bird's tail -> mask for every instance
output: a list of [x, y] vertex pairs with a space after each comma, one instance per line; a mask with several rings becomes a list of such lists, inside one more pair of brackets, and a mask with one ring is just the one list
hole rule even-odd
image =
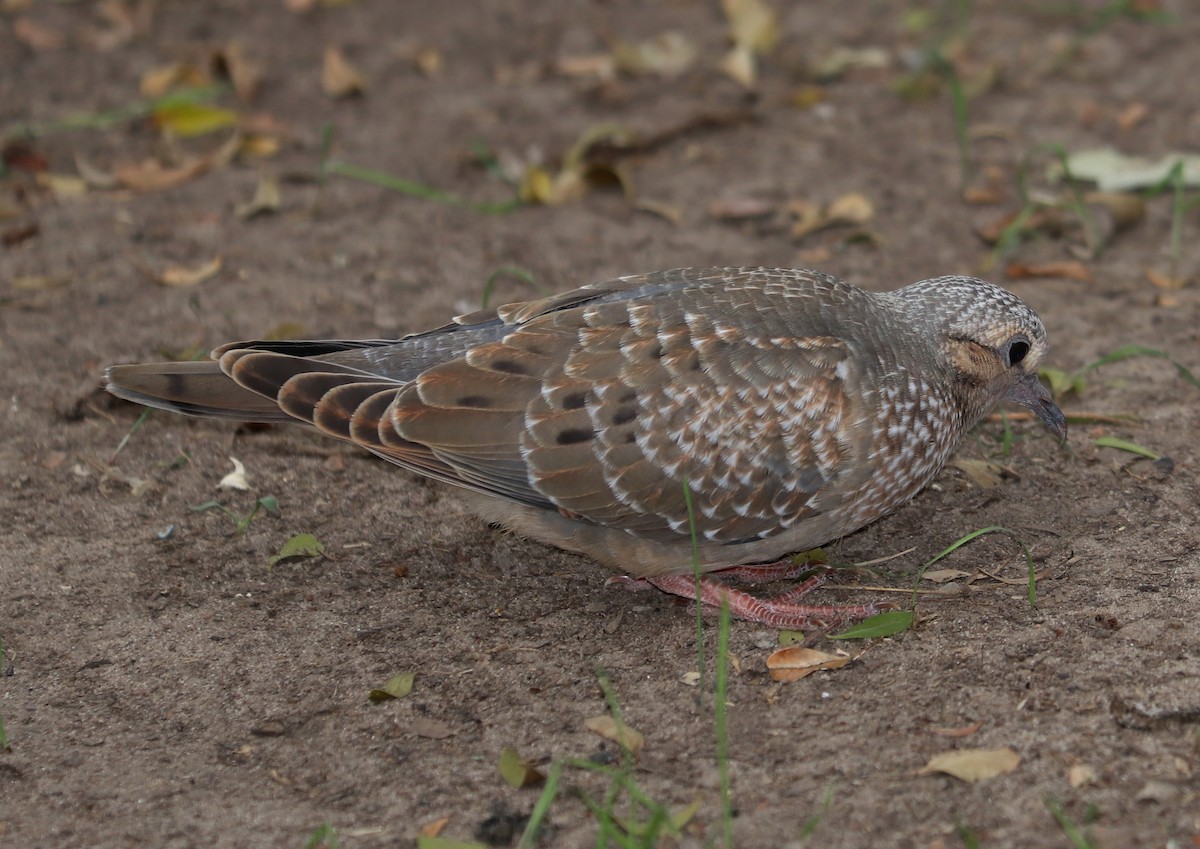
[[107, 390], [118, 397], [144, 405], [187, 415], [258, 422], [291, 422], [293, 418], [281, 410], [275, 401], [240, 386], [223, 372], [217, 361], [196, 361], [192, 362], [158, 363], [110, 366], [106, 372]]

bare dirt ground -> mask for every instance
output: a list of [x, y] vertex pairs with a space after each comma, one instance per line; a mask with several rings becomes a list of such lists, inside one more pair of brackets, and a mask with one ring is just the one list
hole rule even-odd
[[[673, 809], [701, 800], [678, 844], [719, 844], [722, 823], [711, 694], [680, 682], [696, 665], [694, 615], [670, 597], [605, 587], [602, 567], [489, 528], [465, 512], [454, 493], [297, 429], [242, 429], [154, 413], [116, 454], [141, 412], [98, 391], [104, 364], [177, 356], [265, 333], [380, 337], [426, 328], [478, 305], [487, 278], [513, 265], [555, 291], [606, 277], [684, 265], [811, 265], [877, 290], [944, 273], [977, 273], [989, 252], [975, 231], [1019, 208], [1018, 167], [1032, 151], [1031, 188], [1071, 196], [1044, 177], [1046, 143], [1147, 155], [1200, 149], [1199, 23], [1192, 3], [980, 3], [956, 24], [952, 4], [777, 2], [779, 40], [750, 91], [718, 69], [729, 29], [718, 2], [360, 0], [299, 13], [265, 0], [99, 4], [0, 2], [0, 128], [31, 121], [53, 131], [6, 147], [7, 175], [0, 177], [0, 366], [4, 389], [0, 476], [0, 716], [10, 749], [0, 753], [0, 847], [301, 847], [326, 823], [343, 847], [405, 846], [444, 817], [443, 837], [501, 844], [540, 791], [506, 786], [495, 765], [507, 745], [540, 764], [614, 751], [583, 724], [605, 711], [600, 669], [646, 744], [634, 777], [650, 796]], [[1200, 542], [1196, 443], [1200, 396], [1166, 361], [1139, 357], [1088, 373], [1084, 390], [1061, 399], [1067, 414], [1132, 414], [1137, 420], [1075, 424], [1068, 449], [1023, 421], [1005, 457], [1000, 423], [984, 424], [960, 453], [1008, 469], [987, 489], [953, 467], [904, 510], [828, 548], [834, 563], [853, 563], [908, 552], [843, 583], [911, 587], [920, 565], [967, 531], [1002, 524], [1032, 547], [1039, 576], [1036, 610], [1025, 600], [1025, 559], [1012, 539], [990, 535], [937, 564], [964, 571], [959, 595], [922, 597], [917, 628], [877, 643], [843, 646], [857, 661], [788, 685], [772, 682], [763, 663], [778, 635], [734, 622], [728, 732], [737, 846], [963, 846], [962, 826], [984, 847], [1076, 847], [1049, 810], [1055, 802], [1097, 847], [1200, 847]], [[1145, 271], [1195, 279], [1200, 221], [1190, 209], [1171, 273], [1171, 197], [1163, 194], [1097, 258], [1076, 258], [1077, 235], [1042, 226], [988, 273], [1033, 304], [1050, 328], [1053, 367], [1071, 372], [1124, 345], [1149, 345], [1200, 373], [1200, 286], [1161, 290]], [[282, 141], [278, 151], [217, 161], [171, 186], [104, 185], [104, 176], [146, 159], [186, 164], [221, 147], [230, 129], [169, 145], [145, 117], [67, 130], [47, 124], [135, 105], [144, 74], [177, 61], [198, 64], [234, 39], [263, 72], [252, 104], [226, 93], [218, 104], [275, 123], [254, 133]], [[479, 201], [505, 202], [514, 190], [477, 161], [481, 146], [510, 168], [543, 152], [550, 174], [585, 131], [610, 123], [659, 142], [618, 154], [634, 197], [600, 186], [573, 200], [491, 214], [336, 176], [317, 183], [323, 124], [335, 126], [332, 156]], [[589, 75], [581, 59], [670, 31], [681, 32], [699, 53], [682, 74]], [[962, 193], [950, 87], [944, 76], [912, 74], [936, 34], [968, 92], [972, 196]], [[1016, 770], [977, 784], [918, 772], [935, 754], [1003, 746], [1021, 757]], [[788, 203], [826, 204], [856, 192], [874, 207], [870, 220], [794, 238]], [[596, 822], [575, 793], [564, 792], [550, 809], [548, 846], [596, 846]], [[321, 91], [322, 53], [335, 44], [366, 79], [365, 93], [337, 100]], [[268, 568], [268, 558], [298, 531], [318, 536], [327, 556]], [[1076, 262], [1090, 277], [1005, 278], [1009, 263]], [[240, 535], [225, 513], [191, 509], [214, 498], [241, 515], [270, 493], [280, 515], [259, 514]], [[239, 218], [264, 173], [281, 179], [276, 213]], [[408, 698], [372, 704], [366, 694], [402, 670], [417, 674]], [[164, 268], [196, 269], [219, 257], [221, 270], [191, 287], [159, 284]], [[1157, 464], [1094, 443], [1104, 435], [1131, 440], [1171, 459]], [[216, 490], [233, 456], [247, 464], [250, 491]], [[776, 213], [733, 220], [715, 202], [755, 200]], [[495, 298], [527, 298], [531, 287], [510, 275], [497, 281]], [[568, 769], [564, 784], [601, 796], [604, 780]], [[1166, 22], [1103, 12], [1125, 7], [1170, 13]], [[830, 599], [878, 598], [879, 591], [826, 590]], [[859, 51], [851, 68], [831, 66], [839, 48]]]

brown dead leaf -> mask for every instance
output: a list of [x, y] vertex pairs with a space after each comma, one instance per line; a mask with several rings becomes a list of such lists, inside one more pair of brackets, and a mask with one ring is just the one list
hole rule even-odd
[[56, 30], [35, 21], [26, 15], [16, 19], [12, 25], [12, 34], [16, 39], [37, 52], [46, 52], [60, 49], [65, 45], [65, 40], [62, 34]]
[[139, 23], [137, 15], [124, 0], [102, 0], [94, 6], [97, 13], [103, 20], [105, 25], [100, 27], [88, 26], [83, 29], [80, 38], [87, 45], [100, 52], [110, 52], [125, 45], [137, 35], [139, 30]]
[[612, 53], [603, 53], [564, 57], [556, 61], [554, 70], [561, 75], [569, 77], [594, 77], [605, 82], [614, 79], [617, 73], [617, 62]]
[[419, 834], [424, 837], [435, 838], [439, 836], [452, 819], [449, 817], [443, 817], [424, 824], [419, 828]]
[[662, 201], [644, 198], [634, 200], [634, 208], [655, 215], [676, 226], [680, 225], [683, 221], [684, 213], [682, 208], [677, 205]]
[[951, 461], [950, 465], [962, 471], [978, 486], [982, 488], [990, 488], [1000, 484], [1007, 470], [1001, 465], [985, 460], [956, 457]]
[[340, 48], [330, 45], [324, 51], [321, 79], [321, 86], [324, 93], [331, 98], [340, 99], [365, 93], [366, 79], [346, 58]]
[[1068, 772], [1068, 781], [1071, 787], [1076, 788], [1089, 785], [1093, 785], [1098, 783], [1098, 776], [1094, 769], [1090, 766], [1077, 764], [1071, 767]]
[[800, 646], [792, 646], [774, 651], [765, 661], [773, 681], [790, 682], [799, 680], [819, 670], [829, 670], [841, 668], [850, 662], [851, 658], [845, 655], [830, 654], [817, 650]]
[[823, 209], [808, 201], [790, 201], [786, 207], [787, 211], [798, 218], [790, 233], [794, 239], [800, 239], [814, 232], [837, 225], [856, 225], [865, 223], [873, 217], [873, 206], [864, 195], [857, 193], [850, 193], [840, 197]]
[[208, 171], [211, 165], [205, 158], [197, 158], [177, 167], [166, 167], [156, 159], [146, 159], [139, 163], [117, 165], [114, 170], [114, 176], [119, 183], [127, 188], [140, 192], [158, 191], [180, 185], [193, 179]]
[[1189, 282], [1188, 278], [1184, 276], [1174, 276], [1152, 269], [1145, 269], [1146, 278], [1158, 289], [1165, 292], [1171, 292], [1180, 290], [1187, 286]]
[[685, 35], [676, 31], [668, 31], [645, 41], [634, 43], [619, 42], [613, 47], [612, 54], [616, 68], [631, 75], [654, 75], [666, 78], [674, 78], [684, 73], [693, 65], [698, 54], [698, 46]]
[[1131, 129], [1143, 121], [1147, 116], [1149, 112], [1148, 106], [1144, 103], [1138, 102], [1134, 102], [1122, 109], [1118, 114], [1116, 120], [1117, 125], [1120, 130], [1125, 131]]
[[762, 0], [721, 0], [721, 6], [729, 25], [729, 34], [734, 46], [745, 48], [757, 54], [763, 55], [773, 50], [779, 40], [780, 35], [777, 16], [773, 9]]
[[231, 82], [238, 97], [243, 103], [250, 103], [256, 98], [263, 78], [263, 69], [261, 63], [246, 56], [243, 45], [236, 41], [232, 41], [214, 52], [211, 58], [211, 63], [217, 74], [225, 77]]
[[623, 723], [619, 723], [608, 714], [587, 719], [584, 724], [588, 730], [616, 743], [634, 755], [638, 755], [644, 746], [644, 736], [639, 732]]
[[79, 175], [89, 188], [106, 190], [118, 187], [119, 183], [114, 174], [105, 171], [95, 165], [80, 152], [76, 152], [74, 158], [76, 169]]
[[1108, 232], [1103, 235], [1107, 238], [1128, 229], [1141, 221], [1145, 218], [1146, 210], [1144, 201], [1135, 194], [1120, 192], [1107, 192], [1093, 191], [1084, 195], [1084, 200], [1093, 212], [1105, 218], [1101, 223]]
[[435, 77], [442, 71], [444, 64], [443, 54], [437, 47], [427, 46], [418, 49], [413, 58], [414, 67], [425, 77]]
[[968, 783], [973, 783], [1009, 773], [1016, 769], [1022, 758], [1009, 747], [994, 749], [965, 749], [946, 752], [932, 757], [918, 773], [920, 775], [939, 773], [950, 775]]
[[11, 278], [10, 286], [13, 290], [26, 292], [41, 291], [63, 287], [70, 283], [70, 279], [65, 277], [45, 275], [24, 275]]
[[829, 224], [865, 224], [873, 218], [873, 205], [865, 196], [859, 193], [848, 193], [838, 198], [830, 204], [825, 214]]
[[181, 62], [176, 62], [149, 69], [142, 74], [139, 83], [139, 90], [143, 97], [153, 99], [161, 97], [171, 90], [178, 87], [198, 87], [211, 83], [211, 77], [193, 64]]
[[948, 727], [934, 727], [930, 728], [930, 732], [938, 736], [953, 738], [962, 738], [970, 736], [978, 732], [982, 727], [982, 721], [978, 721], [965, 726], [952, 728]]
[[38, 185], [48, 189], [56, 198], [61, 199], [77, 198], [86, 195], [88, 191], [88, 184], [83, 178], [71, 175], [44, 172], [36, 174], [35, 178]]
[[247, 203], [236, 206], [235, 213], [239, 219], [246, 220], [261, 215], [277, 212], [281, 205], [281, 191], [278, 179], [272, 175], [261, 175], [257, 184], [253, 198]]
[[1049, 278], [1063, 278], [1088, 282], [1092, 279], [1092, 274], [1088, 267], [1081, 262], [1075, 261], [1056, 261], [1052, 262], [1028, 264], [1016, 262], [1009, 264], [1006, 269], [1006, 276], [1010, 279]]
[[154, 277], [157, 282], [167, 287], [178, 288], [185, 288], [194, 286], [212, 277], [221, 269], [223, 262], [222, 257], [218, 257], [197, 267], [170, 266]]
[[748, 197], [728, 197], [715, 200], [709, 204], [707, 211], [709, 216], [719, 221], [741, 221], [768, 217], [776, 211], [777, 205], [774, 201], [762, 198]]
[[0, 245], [6, 248], [13, 247], [37, 236], [40, 232], [40, 225], [34, 220], [11, 228], [0, 231]]
[[748, 48], [741, 46], [736, 46], [728, 52], [719, 65], [719, 69], [728, 76], [746, 88], [753, 88], [757, 81], [757, 71], [754, 53]]
[[412, 719], [408, 729], [418, 736], [429, 739], [445, 739], [454, 735], [455, 731], [448, 725], [432, 718], [419, 716]]
[[228, 164], [237, 153], [242, 143], [241, 134], [234, 132], [229, 139], [208, 154], [191, 159], [178, 166], [168, 167], [153, 159], [144, 160], [140, 163], [118, 165], [114, 169], [114, 176], [120, 184], [135, 191], [144, 192], [167, 189], [189, 181], [211, 170]]
[[940, 584], [958, 580], [970, 577], [971, 573], [956, 569], [946, 568], [945, 569], [931, 570], [926, 571], [921, 574], [922, 579]]

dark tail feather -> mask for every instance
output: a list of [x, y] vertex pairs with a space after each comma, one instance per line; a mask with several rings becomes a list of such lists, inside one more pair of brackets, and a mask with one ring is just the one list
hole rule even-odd
[[258, 422], [288, 422], [294, 420], [273, 401], [240, 386], [223, 373], [215, 361], [118, 365], [110, 367], [106, 373], [108, 391], [120, 398], [148, 406], [188, 415]]

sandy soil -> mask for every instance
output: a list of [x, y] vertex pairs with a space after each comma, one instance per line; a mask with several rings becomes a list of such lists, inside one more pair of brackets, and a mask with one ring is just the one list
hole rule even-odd
[[[241, 157], [170, 189], [70, 191], [45, 175], [77, 175], [77, 156], [101, 172], [170, 151], [145, 119], [46, 134], [6, 152], [12, 169], [0, 182], [0, 369], [5, 389], [0, 466], [0, 718], [11, 748], [0, 754], [0, 846], [301, 847], [326, 822], [344, 847], [404, 846], [443, 817], [445, 838], [496, 841], [532, 807], [539, 791], [506, 786], [495, 765], [507, 745], [539, 764], [613, 751], [583, 723], [605, 711], [600, 669], [646, 742], [635, 777], [649, 795], [673, 808], [701, 800], [679, 843], [713, 846], [722, 825], [711, 695], [680, 682], [697, 665], [692, 610], [663, 595], [607, 588], [599, 565], [498, 532], [466, 513], [455, 494], [297, 429], [246, 429], [153, 414], [116, 453], [140, 412], [97, 391], [104, 364], [159, 358], [288, 329], [311, 336], [394, 336], [477, 306], [489, 274], [514, 265], [555, 291], [608, 276], [686, 265], [811, 265], [877, 290], [944, 273], [976, 273], [989, 252], [974, 232], [1017, 207], [1017, 168], [1037, 146], [1110, 147], [1147, 156], [1200, 148], [1199, 22], [1186, 0], [1162, 0], [1169, 24], [1121, 17], [1089, 31], [1099, 1], [1051, 15], [1033, 3], [980, 2], [947, 47], [963, 80], [985, 83], [971, 101], [969, 126], [977, 202], [962, 199], [950, 95], [944, 83], [919, 100], [895, 90], [932, 34], [908, 28], [910, 3], [779, 3], [781, 44], [760, 66], [753, 94], [715, 68], [728, 46], [718, 3], [533, 0], [361, 2], [296, 15], [277, 1], [162, 2], [127, 32], [101, 12], [140, 6], [5, 2], [0, 13], [0, 127], [134, 104], [143, 73], [238, 40], [264, 73], [252, 107], [226, 95], [222, 105], [271, 117], [290, 131], [273, 157]], [[1062, 399], [1068, 414], [1133, 414], [1136, 422], [1076, 424], [1067, 449], [1024, 422], [1005, 457], [1000, 423], [982, 425], [960, 454], [1006, 467], [999, 485], [983, 488], [955, 468], [899, 513], [828, 547], [837, 564], [907, 553], [844, 582], [909, 588], [921, 564], [971, 529], [1002, 524], [1032, 547], [1040, 576], [1036, 611], [1025, 601], [1025, 560], [1011, 539], [988, 536], [938, 564], [966, 572], [959, 595], [921, 600], [917, 629], [853, 647], [854, 663], [786, 686], [770, 681], [764, 662], [778, 635], [740, 622], [731, 630], [730, 755], [737, 846], [957, 847], [963, 825], [986, 847], [1072, 846], [1046, 804], [1054, 799], [1098, 847], [1200, 846], [1200, 748], [1198, 392], [1163, 361], [1141, 357], [1089, 373], [1084, 391]], [[1092, 279], [1037, 278], [1006, 281], [1046, 319], [1056, 368], [1071, 372], [1124, 345], [1152, 345], [1200, 374], [1200, 286], [1160, 292], [1144, 272], [1169, 269], [1171, 202], [1165, 195], [1085, 266]], [[475, 142], [511, 163], [541, 152], [552, 167], [588, 128], [611, 122], [662, 142], [620, 158], [637, 198], [601, 187], [560, 206], [528, 205], [502, 216], [425, 200], [341, 177], [315, 183], [324, 123], [336, 126], [333, 156], [481, 201], [504, 202], [513, 190], [472, 159]], [[696, 64], [677, 78], [623, 74], [601, 83], [559, 64], [669, 30], [683, 32], [700, 50]], [[714, 200], [827, 203], [853, 192], [872, 201], [872, 219], [794, 239], [787, 214], [729, 222], [711, 214]], [[957, 749], [1005, 747], [1021, 756], [1015, 771], [976, 784], [917, 772], [933, 755]], [[596, 846], [596, 823], [574, 793], [553, 804], [549, 846]], [[369, 83], [364, 96], [335, 100], [320, 91], [322, 52], [337, 44]], [[1073, 236], [1043, 233], [1016, 249], [1016, 263], [1071, 261]], [[817, 70], [839, 48], [880, 50], [886, 65], [818, 78]], [[268, 558], [298, 531], [317, 535], [327, 556], [268, 568]], [[283, 201], [277, 214], [238, 218], [263, 173], [280, 177]], [[191, 509], [213, 497], [243, 515], [268, 493], [281, 505], [237, 535], [228, 515]], [[221, 256], [221, 271], [192, 287], [163, 287], [152, 278], [170, 265], [193, 269]], [[417, 673], [408, 698], [371, 704], [366, 693], [402, 670]], [[1196, 209], [1182, 220], [1181, 276], [1197, 275]], [[1156, 464], [1094, 443], [1102, 435], [1134, 440], [1174, 461]], [[232, 455], [247, 464], [249, 492], [217, 491]], [[180, 143], [183, 158], [218, 148], [228, 131]], [[569, 769], [565, 784], [601, 795], [601, 779]], [[496, 298], [528, 297], [528, 284], [503, 277]], [[868, 599], [871, 591], [828, 590], [830, 599]], [[1031, 182], [1061, 192], [1043, 179], [1040, 153]]]

